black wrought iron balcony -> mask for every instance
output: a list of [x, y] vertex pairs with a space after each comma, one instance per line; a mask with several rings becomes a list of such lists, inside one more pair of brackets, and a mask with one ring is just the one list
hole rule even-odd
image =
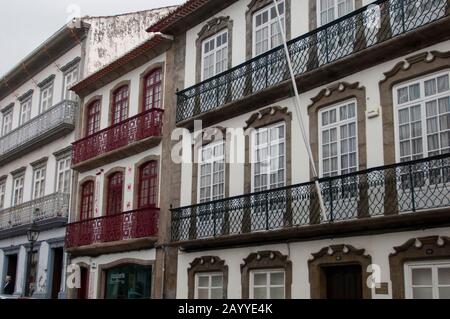
[[191, 241], [202, 239], [220, 238], [238, 235], [289, 229], [306, 229], [314, 225], [342, 223], [357, 220], [374, 221], [383, 216], [394, 217], [422, 212], [433, 215], [436, 208], [448, 208], [447, 214], [450, 218], [450, 153], [430, 158], [375, 168], [346, 175], [319, 180], [321, 192], [325, 202], [326, 218], [321, 212], [314, 182], [311, 182], [239, 196], [172, 210], [172, 240], [176, 242]]
[[0, 165], [3, 165], [28, 152], [52, 141], [73, 130], [74, 130], [77, 102], [65, 100], [56, 105], [32, 119], [30, 121], [5, 135], [0, 138]]
[[[439, 20], [448, 15], [448, 0], [431, 0], [427, 1], [409, 0], [379, 0], [371, 4], [288, 42], [288, 47], [293, 64], [294, 74], [298, 76], [345, 58], [350, 55], [380, 44], [421, 27]], [[177, 123], [183, 122], [265, 90], [270, 87], [280, 84], [288, 79], [289, 74], [283, 47], [277, 47], [218, 75], [177, 93]]]

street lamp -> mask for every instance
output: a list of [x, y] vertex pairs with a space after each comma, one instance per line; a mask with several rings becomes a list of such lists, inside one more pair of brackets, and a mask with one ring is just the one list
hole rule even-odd
[[[30, 245], [30, 249], [28, 257], [27, 281], [26, 290], [26, 296], [30, 297], [31, 293], [30, 287], [31, 281], [30, 279], [32, 262], [33, 251], [34, 245], [38, 239], [40, 232], [38, 226], [34, 220], [26, 233], [28, 241]], [[39, 209], [35, 209], [35, 214], [37, 215], [39, 211]]]

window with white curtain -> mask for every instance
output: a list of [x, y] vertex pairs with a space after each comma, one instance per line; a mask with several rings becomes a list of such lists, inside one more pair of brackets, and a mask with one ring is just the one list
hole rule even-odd
[[431, 262], [414, 262], [405, 264], [405, 275], [406, 297], [408, 299], [450, 299], [450, 261], [435, 261]]
[[21, 103], [20, 114], [20, 125], [22, 125], [29, 121], [31, 117], [32, 99], [32, 97], [30, 97], [25, 100], [25, 101]]
[[5, 181], [1, 181], [0, 184], [0, 210], [4, 208], [5, 202], [5, 197], [6, 183]]
[[250, 272], [250, 299], [285, 299], [285, 270], [255, 270]]
[[281, 122], [273, 125], [257, 129], [252, 133], [253, 147], [252, 169], [253, 175], [252, 190], [255, 192], [282, 187], [285, 186], [285, 178], [286, 174], [285, 169], [286, 161], [285, 154], [286, 150], [285, 129], [285, 122]]
[[228, 31], [226, 30], [216, 34], [209, 38], [203, 41], [202, 46], [202, 80], [205, 80], [223, 72], [227, 70], [228, 66]]
[[34, 176], [33, 195], [33, 199], [36, 199], [44, 196], [45, 190], [46, 166], [42, 166], [34, 169]]
[[396, 150], [397, 158], [402, 162], [450, 152], [450, 92], [449, 79], [450, 73], [447, 71], [432, 75], [403, 84], [394, 87], [394, 94], [395, 114]]
[[199, 166], [199, 202], [203, 203], [224, 198], [225, 194], [225, 143], [221, 141], [204, 146], [200, 149]]
[[12, 129], [12, 125], [13, 109], [11, 109], [3, 113], [2, 133], [2, 135], [5, 135], [9, 133]]
[[[256, 56], [272, 49], [282, 44], [282, 38], [281, 31], [279, 27], [275, 5], [271, 3], [253, 15], [253, 55]], [[283, 26], [285, 25], [285, 4], [284, 0], [278, 1], [278, 7]]]
[[318, 0], [318, 9], [319, 7], [318, 13], [319, 17], [320, 25], [324, 25], [350, 13], [354, 10], [354, 0]]
[[70, 156], [57, 160], [57, 179], [56, 183], [57, 187], [57, 191], [61, 193], [68, 193], [70, 192], [71, 170], [71, 158]]
[[223, 290], [223, 273], [197, 273], [195, 276], [195, 299], [224, 299]]
[[64, 74], [64, 99], [66, 100], [70, 100], [75, 101], [77, 96], [76, 96], [75, 92], [71, 91], [70, 90], [71, 86], [73, 86], [78, 80], [79, 73], [79, 69], [78, 65], [77, 65]]
[[53, 83], [52, 83], [47, 86], [41, 89], [41, 102], [40, 111], [43, 112], [44, 112], [50, 108], [51, 108], [53, 101], [53, 87], [54, 89]]
[[13, 191], [12, 196], [13, 194], [12, 202], [12, 206], [16, 206], [22, 204], [23, 202], [24, 182], [24, 175], [18, 175], [20, 176], [15, 176], [13, 180]]
[[351, 100], [337, 105], [325, 108], [319, 112], [319, 143], [321, 146], [319, 151], [320, 161], [320, 172], [322, 177], [328, 177], [346, 174], [357, 171], [358, 167], [357, 162], [358, 155], [357, 146], [357, 119], [356, 100]]

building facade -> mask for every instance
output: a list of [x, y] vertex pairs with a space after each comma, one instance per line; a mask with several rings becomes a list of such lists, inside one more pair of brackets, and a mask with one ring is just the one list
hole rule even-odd
[[[148, 30], [174, 36], [172, 51], [167, 57], [167, 69], [171, 71], [176, 97], [166, 97], [166, 112], [171, 130], [185, 128], [182, 165], [171, 161], [165, 173], [171, 173], [169, 184], [160, 191], [172, 207], [171, 214], [160, 218], [160, 227], [168, 234], [164, 239], [179, 252], [172, 253], [170, 267], [177, 268], [176, 298], [448, 298], [450, 277], [449, 208], [450, 204], [449, 163], [450, 78], [449, 5], [448, 0], [428, 1], [381, 1], [341, 0], [277, 1], [277, 8], [272, 0], [190, 0], [171, 15], [153, 25]], [[280, 32], [285, 33], [300, 100], [297, 108]]]

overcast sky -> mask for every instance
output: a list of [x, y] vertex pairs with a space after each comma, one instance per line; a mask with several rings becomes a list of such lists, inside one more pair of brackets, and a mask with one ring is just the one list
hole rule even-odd
[[94, 16], [111, 15], [179, 4], [186, 2], [183, 0], [2, 0], [0, 6], [0, 78], [13, 67], [24, 57], [64, 25], [69, 18], [75, 16], [83, 16], [87, 15]]

